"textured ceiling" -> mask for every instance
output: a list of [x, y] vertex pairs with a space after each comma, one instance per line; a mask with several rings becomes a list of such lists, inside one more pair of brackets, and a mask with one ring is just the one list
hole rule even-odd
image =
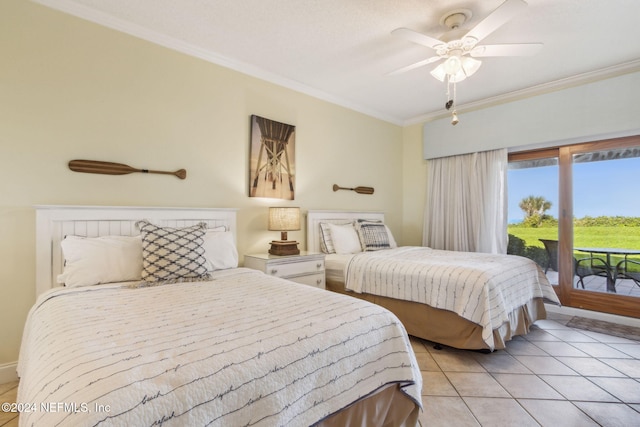
[[[463, 26], [470, 29], [502, 4], [502, 0], [158, 0], [33, 0], [39, 3], [263, 79], [271, 81], [397, 124], [406, 124], [436, 117], [444, 112], [446, 85], [434, 79], [429, 73], [435, 64], [390, 77], [389, 72], [434, 55], [433, 50], [390, 34], [394, 28], [406, 27], [437, 38], [447, 30], [438, 22], [449, 11], [462, 8], [470, 9], [474, 16]], [[457, 85], [457, 101], [460, 111], [513, 96], [519, 96], [640, 69], [640, 0], [528, 0], [528, 7], [484, 39], [482, 44], [522, 43], [540, 42], [545, 46], [535, 56], [484, 58], [479, 72]]]

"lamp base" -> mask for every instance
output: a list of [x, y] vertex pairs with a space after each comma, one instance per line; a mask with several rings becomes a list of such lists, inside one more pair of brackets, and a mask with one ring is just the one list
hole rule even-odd
[[300, 251], [297, 246], [298, 246], [298, 242], [294, 241], [286, 241], [283, 240], [279, 241], [272, 241], [269, 251], [270, 254], [275, 255], [283, 256], [290, 255], [299, 255]]

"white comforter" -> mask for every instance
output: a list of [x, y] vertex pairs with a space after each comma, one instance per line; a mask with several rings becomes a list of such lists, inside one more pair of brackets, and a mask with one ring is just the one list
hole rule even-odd
[[558, 297], [539, 266], [531, 260], [520, 256], [447, 251], [421, 247], [401, 247], [394, 249], [362, 253], [353, 257], [347, 267], [345, 285], [347, 289], [360, 293], [366, 293], [427, 304], [434, 307], [451, 311], [483, 328], [482, 337], [491, 350], [495, 345], [492, 331], [508, 320], [509, 313], [534, 298], [541, 297], [550, 302], [559, 303]]
[[175, 284], [135, 289], [110, 285], [51, 291], [42, 295], [29, 313], [20, 354], [18, 400], [24, 406], [19, 420], [22, 426], [85, 426], [89, 425], [164, 426], [206, 425], [243, 426], [311, 425], [388, 384], [399, 383], [412, 400], [420, 404], [421, 376], [404, 328], [392, 314], [372, 304], [272, 277], [247, 268], [216, 272], [212, 281]]

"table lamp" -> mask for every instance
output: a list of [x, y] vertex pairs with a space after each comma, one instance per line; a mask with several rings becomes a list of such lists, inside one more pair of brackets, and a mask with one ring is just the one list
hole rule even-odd
[[300, 209], [297, 207], [270, 207], [269, 211], [268, 230], [273, 231], [281, 231], [281, 240], [275, 240], [271, 242], [269, 253], [275, 255], [296, 255], [300, 253], [297, 241], [287, 241], [287, 232], [300, 230]]

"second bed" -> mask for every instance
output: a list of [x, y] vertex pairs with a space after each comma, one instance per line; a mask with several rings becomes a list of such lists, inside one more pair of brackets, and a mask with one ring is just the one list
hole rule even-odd
[[[357, 252], [352, 254], [327, 253], [327, 289], [359, 298], [378, 304], [395, 313], [411, 335], [455, 348], [491, 351], [504, 348], [506, 342], [514, 336], [526, 334], [535, 321], [546, 318], [545, 302], [559, 304], [559, 300], [540, 267], [534, 262], [524, 257], [436, 250], [423, 247], [397, 247], [391, 235], [389, 248]], [[309, 251], [330, 252], [325, 244], [327, 224], [343, 226], [353, 223], [355, 228], [360, 224], [384, 223], [384, 214], [376, 212], [309, 211], [307, 226], [307, 245]]]

